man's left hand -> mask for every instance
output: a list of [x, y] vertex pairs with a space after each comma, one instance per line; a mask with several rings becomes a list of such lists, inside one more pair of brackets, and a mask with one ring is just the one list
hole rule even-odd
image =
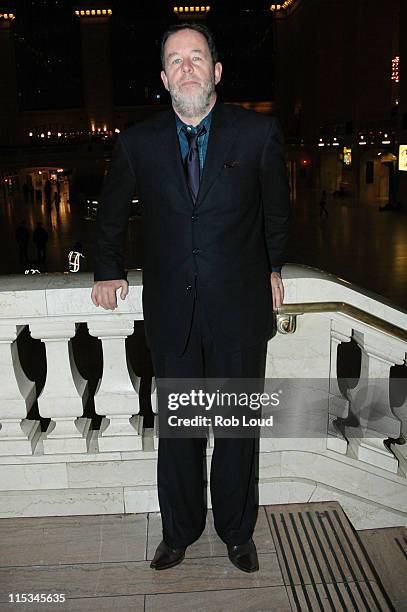
[[272, 272], [270, 276], [270, 281], [272, 289], [273, 309], [279, 308], [283, 304], [284, 298], [284, 287], [282, 279], [278, 272]]

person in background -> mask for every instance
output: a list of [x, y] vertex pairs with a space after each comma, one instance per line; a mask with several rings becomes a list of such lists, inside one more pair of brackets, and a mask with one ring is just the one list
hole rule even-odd
[[61, 198], [59, 190], [57, 189], [54, 194], [54, 204], [57, 216], [59, 215], [60, 211], [60, 204]]
[[29, 263], [28, 248], [30, 237], [30, 233], [26, 225], [25, 220], [22, 220], [17, 228], [15, 233], [16, 239], [19, 249], [19, 259], [20, 263]]
[[326, 207], [327, 201], [327, 194], [326, 190], [323, 190], [321, 196], [319, 203], [320, 211], [320, 217], [322, 217], [325, 213], [325, 216], [328, 216], [328, 211]]
[[36, 246], [37, 250], [37, 260], [38, 264], [46, 263], [47, 252], [48, 232], [44, 228], [41, 222], [37, 222], [37, 226], [33, 234], [33, 241]]

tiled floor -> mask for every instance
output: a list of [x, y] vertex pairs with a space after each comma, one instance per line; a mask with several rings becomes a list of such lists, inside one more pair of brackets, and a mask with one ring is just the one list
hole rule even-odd
[[[259, 553], [260, 572], [247, 574], [236, 569], [227, 558], [226, 548], [215, 533], [212, 512], [208, 514], [207, 528], [199, 541], [188, 548], [185, 561], [177, 567], [161, 572], [149, 569], [149, 562], [161, 537], [160, 517], [156, 513], [133, 515], [111, 515], [4, 519], [0, 520], [0, 610], [33, 610], [72, 611], [175, 612], [227, 612], [231, 611], [274, 612], [317, 610], [375, 612], [393, 609], [374, 567], [339, 505], [335, 502], [298, 505], [260, 507], [254, 539]], [[24, 604], [9, 603], [9, 593], [65, 593], [66, 603]], [[387, 565], [387, 588], [398, 610], [403, 611], [402, 559], [398, 559], [399, 574], [392, 575]], [[380, 539], [386, 536], [388, 544], [396, 537], [404, 544], [405, 532], [400, 529], [396, 532], [387, 530], [372, 530], [363, 538], [367, 545], [372, 543], [373, 557]]]
[[393, 603], [396, 609], [401, 611], [407, 610], [407, 530], [401, 527], [394, 528], [364, 530], [359, 533], [362, 542], [376, 569], [379, 574], [384, 587], [390, 595]]
[[[310, 190], [299, 194], [293, 208], [293, 227], [287, 255], [288, 262], [313, 266], [337, 275], [364, 288], [375, 292], [403, 308], [407, 308], [407, 211], [379, 212], [379, 204], [364, 204], [348, 198], [336, 199], [329, 195], [328, 200], [329, 217], [320, 219], [318, 206], [319, 194]], [[87, 261], [88, 271], [93, 269], [93, 248], [95, 237], [95, 221], [87, 221], [77, 207], [69, 205], [64, 194], [58, 218], [53, 208], [51, 216], [47, 215], [45, 204], [26, 202], [15, 196], [4, 202], [0, 201], [0, 274], [22, 273], [26, 267], [36, 267], [34, 247], [30, 244], [30, 256], [32, 260], [30, 266], [19, 264], [14, 232], [21, 219], [25, 219], [29, 228], [33, 230], [37, 220], [41, 220], [49, 233], [47, 272], [64, 272], [69, 251], [77, 240], [82, 242]], [[132, 268], [142, 268], [142, 232], [140, 218], [130, 222], [127, 239], [127, 267]]]

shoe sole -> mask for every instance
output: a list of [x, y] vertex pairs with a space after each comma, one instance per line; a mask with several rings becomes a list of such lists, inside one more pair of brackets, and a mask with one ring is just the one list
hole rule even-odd
[[150, 568], [154, 569], [158, 571], [159, 571], [171, 568], [179, 564], [184, 560], [185, 556], [184, 554], [181, 558], [171, 563], [167, 564], [163, 566], [157, 566], [150, 564]]

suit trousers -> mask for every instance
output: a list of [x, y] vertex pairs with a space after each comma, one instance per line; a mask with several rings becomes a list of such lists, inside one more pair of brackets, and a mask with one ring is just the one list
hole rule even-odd
[[[159, 437], [157, 474], [159, 502], [160, 506], [164, 541], [172, 548], [186, 547], [198, 539], [205, 528], [207, 508], [206, 503], [206, 438], [173, 438]], [[244, 543], [252, 536], [257, 518], [258, 500], [257, 486], [258, 466], [258, 437], [241, 438], [219, 437], [215, 436], [210, 475], [210, 487], [215, 529], [220, 538], [227, 544], [235, 545]], [[152, 360], [156, 378], [244, 378], [257, 379], [263, 386], [267, 346], [267, 341], [240, 351], [230, 352], [224, 347], [218, 346], [206, 322], [204, 310], [199, 302], [199, 294], [195, 300], [190, 332], [183, 355], [163, 355], [152, 350]]]

